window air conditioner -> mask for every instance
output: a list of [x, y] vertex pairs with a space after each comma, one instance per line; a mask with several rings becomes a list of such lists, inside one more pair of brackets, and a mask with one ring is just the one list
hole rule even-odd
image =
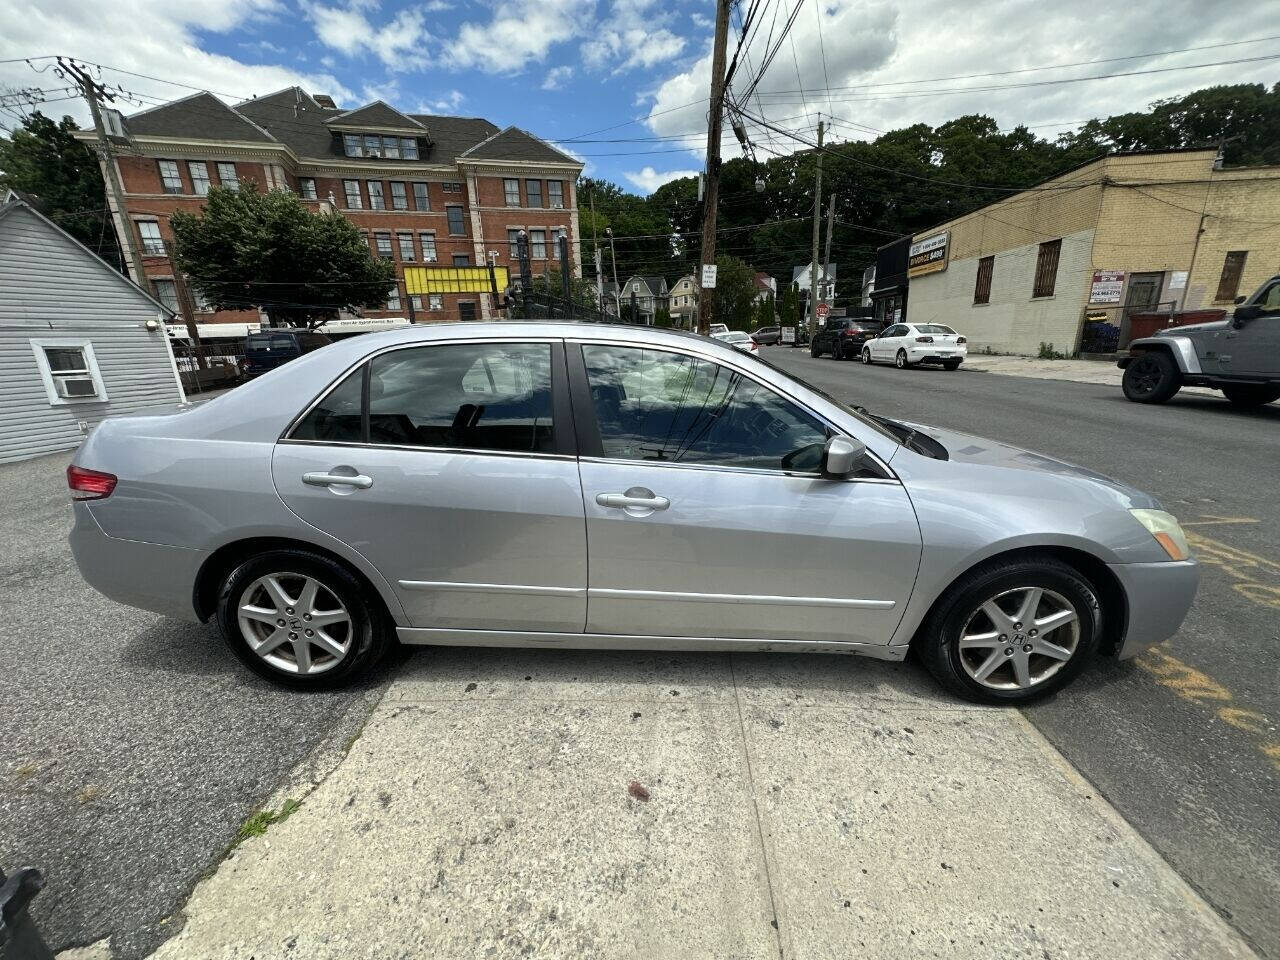
[[55, 379], [56, 391], [60, 397], [69, 399], [89, 397], [93, 397], [97, 395], [96, 385], [92, 377], [60, 377]]

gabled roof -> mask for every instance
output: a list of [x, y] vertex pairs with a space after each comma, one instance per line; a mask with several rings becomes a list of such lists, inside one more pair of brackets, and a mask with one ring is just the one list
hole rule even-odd
[[484, 118], [414, 114], [413, 118], [421, 122], [428, 128], [432, 142], [429, 158], [432, 162], [451, 163], [463, 152], [496, 133], [500, 128]]
[[326, 118], [325, 123], [331, 126], [348, 127], [374, 127], [400, 129], [426, 133], [426, 128], [424, 124], [410, 116], [400, 112], [380, 99], [369, 104], [349, 111], [331, 115]]
[[210, 93], [200, 92], [184, 98], [139, 112], [125, 118], [125, 127], [129, 135], [246, 142], [274, 142], [275, 138], [260, 126]]
[[645, 284], [651, 296], [659, 296], [666, 278], [659, 276], [655, 276], [633, 275], [627, 279], [623, 285], [624, 292], [629, 285], [638, 280]]
[[458, 158], [465, 160], [530, 160], [543, 162], [581, 164], [581, 162], [522, 129], [510, 126], [464, 152]]
[[5, 223], [20, 211], [25, 211], [46, 229], [60, 236], [74, 246], [80, 252], [135, 295], [144, 299], [150, 303], [165, 317], [174, 317], [174, 312], [137, 285], [131, 279], [112, 267], [104, 260], [29, 203], [17, 197], [16, 192], [9, 192], [6, 202], [0, 204], [0, 230], [4, 229]]

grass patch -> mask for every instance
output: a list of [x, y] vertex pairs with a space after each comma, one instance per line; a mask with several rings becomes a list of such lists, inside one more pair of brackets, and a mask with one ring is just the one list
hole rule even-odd
[[233, 846], [253, 837], [264, 835], [272, 824], [285, 820], [301, 806], [299, 801], [290, 798], [285, 800], [279, 811], [269, 810], [260, 811], [247, 819], [239, 828]]

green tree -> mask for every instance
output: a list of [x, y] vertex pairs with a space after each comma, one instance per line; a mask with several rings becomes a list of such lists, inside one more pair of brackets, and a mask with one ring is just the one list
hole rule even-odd
[[655, 313], [654, 322], [654, 326], [658, 327], [667, 328], [672, 327], [672, 318], [669, 310], [665, 307], [659, 307]]
[[343, 310], [381, 307], [396, 283], [393, 263], [374, 258], [355, 226], [340, 214], [311, 213], [294, 194], [286, 191], [260, 192], [248, 182], [239, 191], [211, 188], [200, 217], [179, 211], [171, 216], [176, 264], [188, 278], [190, 286], [216, 309], [262, 308], [273, 326], [313, 326]]
[[713, 322], [724, 323], [732, 330], [748, 330], [752, 324], [755, 291], [754, 284], [754, 271], [742, 259], [726, 254], [717, 255], [717, 274], [713, 308]]
[[762, 327], [774, 325], [777, 321], [775, 311], [775, 299], [771, 294], [760, 299], [757, 304], [757, 311], [755, 321], [752, 329], [758, 329]]
[[[570, 276], [570, 301], [580, 305], [597, 308], [595, 280]], [[535, 293], [548, 294], [557, 298], [563, 298], [563, 289], [559, 267], [551, 267], [543, 274], [535, 275], [533, 279], [533, 289]]]
[[106, 203], [103, 177], [95, 154], [71, 136], [78, 128], [69, 115], [56, 122], [37, 111], [26, 117], [8, 138], [0, 137], [0, 184], [33, 196], [42, 212], [108, 262], [123, 269], [114, 229]]

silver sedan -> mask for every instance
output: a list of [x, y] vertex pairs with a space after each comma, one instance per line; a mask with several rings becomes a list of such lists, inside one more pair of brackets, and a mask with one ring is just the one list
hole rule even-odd
[[370, 668], [394, 641], [411, 644], [853, 653], [900, 661], [911, 648], [942, 684], [962, 697], [995, 702], [1019, 702], [1063, 687], [1097, 651], [1127, 658], [1176, 632], [1191, 603], [1199, 573], [1177, 521], [1151, 497], [1097, 474], [1008, 445], [853, 410], [765, 362], [708, 338], [649, 328], [563, 324], [470, 323], [366, 335], [327, 346], [212, 401], [171, 412], [106, 420], [83, 444], [67, 474], [76, 512], [71, 544], [85, 580], [113, 600], [193, 621], [216, 620], [229, 646], [252, 670], [301, 688], [338, 683]]

